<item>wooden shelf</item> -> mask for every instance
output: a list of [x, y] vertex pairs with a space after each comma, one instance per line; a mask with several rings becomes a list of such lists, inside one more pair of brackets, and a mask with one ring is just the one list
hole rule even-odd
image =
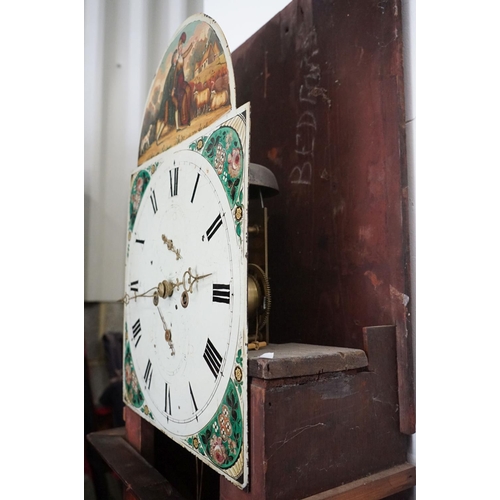
[[108, 465], [117, 475], [124, 485], [124, 495], [130, 497], [129, 493], [133, 493], [138, 499], [151, 500], [163, 500], [168, 499], [179, 500], [183, 498], [160, 473], [125, 440], [126, 431], [123, 427], [115, 429], [90, 433], [87, 438]]
[[368, 366], [368, 361], [365, 352], [359, 349], [291, 343], [271, 344], [261, 349], [248, 352], [248, 370], [249, 376], [268, 380], [275, 379], [315, 375], [323, 373], [344, 371], [360, 369]]
[[406, 490], [416, 485], [416, 466], [406, 463], [382, 471], [352, 482], [312, 496], [308, 497], [302, 500], [378, 500], [386, 497]]

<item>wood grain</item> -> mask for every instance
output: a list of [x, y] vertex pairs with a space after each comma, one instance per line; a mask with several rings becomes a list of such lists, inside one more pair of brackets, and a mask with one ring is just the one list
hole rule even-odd
[[87, 438], [122, 482], [124, 486], [124, 498], [131, 499], [158, 500], [164, 499], [181, 500], [182, 498], [179, 494], [163, 476], [147, 461], [124, 439], [125, 435], [124, 428], [116, 430], [90, 433]]
[[276, 176], [281, 193], [266, 200], [269, 216], [269, 269], [273, 302], [270, 324], [270, 343], [295, 342], [362, 349], [364, 326], [393, 324], [397, 326], [398, 376], [401, 431], [410, 435], [415, 429], [415, 412], [411, 323], [408, 313], [412, 300], [408, 215], [406, 141], [402, 53], [403, 44], [400, 0], [353, 0], [346, 2], [327, 0], [294, 0], [233, 53], [238, 105], [250, 101], [252, 117], [251, 142], [251, 161], [267, 166]]
[[407, 463], [370, 475], [366, 477], [310, 497], [305, 498], [302, 500], [379, 500], [408, 489], [416, 485], [416, 471], [415, 466]]
[[355, 349], [292, 343], [286, 344], [272, 344], [258, 350], [249, 352], [248, 359], [248, 373], [250, 377], [256, 377], [264, 379], [279, 379], [291, 377], [298, 377], [331, 372], [354, 370], [366, 367], [368, 363], [365, 352], [359, 349]]
[[365, 328], [364, 337], [368, 366], [360, 369], [278, 379], [252, 378], [250, 386], [251, 396], [250, 417], [250, 490], [243, 493], [223, 479], [220, 484], [220, 498], [224, 500], [296, 500], [356, 481], [360, 478], [406, 463], [407, 449], [407, 437], [399, 431], [399, 418], [396, 352], [396, 326]]

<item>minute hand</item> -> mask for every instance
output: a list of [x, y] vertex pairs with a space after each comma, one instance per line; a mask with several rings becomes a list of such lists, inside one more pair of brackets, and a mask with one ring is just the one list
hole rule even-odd
[[185, 291], [191, 293], [192, 293], [193, 285], [198, 281], [211, 275], [212, 273], [207, 274], [203, 275], [193, 275], [191, 271], [191, 268], [187, 268], [189, 269], [183, 274], [182, 286], [183, 285]]

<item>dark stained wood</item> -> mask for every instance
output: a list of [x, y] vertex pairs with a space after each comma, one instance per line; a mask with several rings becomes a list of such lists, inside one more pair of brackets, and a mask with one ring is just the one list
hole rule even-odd
[[[318, 373], [315, 368], [309, 371], [315, 374], [268, 379], [255, 377], [251, 378], [249, 407], [250, 421], [249, 435], [250, 447], [250, 489], [246, 491], [239, 490], [223, 478], [219, 479], [220, 498], [227, 500], [299, 499], [332, 491], [343, 494], [340, 498], [362, 498], [361, 493], [369, 494], [368, 499], [380, 499], [412, 486], [414, 471], [399, 469], [386, 470], [406, 463], [407, 438], [399, 432], [395, 326], [378, 326], [364, 328], [364, 345], [368, 362], [364, 361], [363, 367], [340, 372]], [[167, 498], [181, 498], [180, 493], [125, 440], [125, 435], [146, 450], [150, 425], [146, 423], [146, 432], [140, 433], [142, 419], [136, 420], [134, 413], [125, 415], [127, 431], [121, 429], [91, 434], [88, 439], [125, 484], [124, 498], [154, 499], [159, 494]], [[180, 456], [177, 449], [169, 453], [162, 453], [168, 460], [165, 476], [172, 475]], [[204, 491], [205, 498], [209, 498], [214, 489]], [[339, 352], [334, 348], [331, 354], [335, 355]], [[372, 483], [368, 477], [376, 478]]]
[[113, 471], [118, 475], [124, 486], [124, 498], [134, 498], [145, 500], [156, 500], [173, 499], [180, 500], [184, 498], [178, 494], [166, 479], [125, 440], [125, 432], [123, 428], [109, 431], [102, 431], [89, 434], [87, 438]]
[[144, 419], [142, 418], [128, 407], [124, 406], [124, 416], [127, 441], [150, 463], [154, 463], [154, 427]]
[[269, 211], [269, 265], [273, 302], [270, 324], [270, 341], [274, 343], [294, 342], [355, 348], [363, 348], [363, 326], [395, 324], [397, 331], [400, 431], [409, 434], [415, 430], [415, 413], [411, 325], [408, 314], [411, 292], [408, 221], [407, 174], [403, 77], [401, 5], [399, 0], [294, 0], [233, 53], [238, 105], [251, 101], [251, 161], [269, 167], [278, 179], [280, 194], [265, 201]]
[[[365, 352], [359, 349], [355, 349], [292, 343], [287, 344], [271, 344], [258, 350], [248, 352], [248, 376], [266, 379], [277, 379], [322, 374], [320, 373], [354, 370], [366, 367], [368, 363]], [[272, 355], [272, 358], [262, 356]]]
[[358, 480], [353, 482], [307, 498], [302, 500], [377, 500], [411, 488], [416, 485], [416, 473], [415, 466], [408, 464], [402, 464]]
[[299, 499], [326, 491], [357, 480], [363, 477], [406, 463], [407, 437], [399, 431], [397, 370], [396, 363], [396, 327], [365, 328], [365, 346], [369, 363], [368, 368], [355, 371], [325, 373], [314, 376], [267, 380], [255, 377], [251, 379], [250, 436], [250, 492], [241, 492], [226, 481], [220, 480], [220, 498], [228, 500]]

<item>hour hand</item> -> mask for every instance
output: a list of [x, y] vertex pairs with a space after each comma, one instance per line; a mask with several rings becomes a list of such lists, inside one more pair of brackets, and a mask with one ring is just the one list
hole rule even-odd
[[168, 327], [165, 320], [160, 308], [157, 306], [158, 311], [162, 322], [165, 333], [165, 339], [169, 345], [171, 352], [172, 355], [175, 355], [175, 351], [174, 346], [172, 340], [172, 333], [170, 329]]

